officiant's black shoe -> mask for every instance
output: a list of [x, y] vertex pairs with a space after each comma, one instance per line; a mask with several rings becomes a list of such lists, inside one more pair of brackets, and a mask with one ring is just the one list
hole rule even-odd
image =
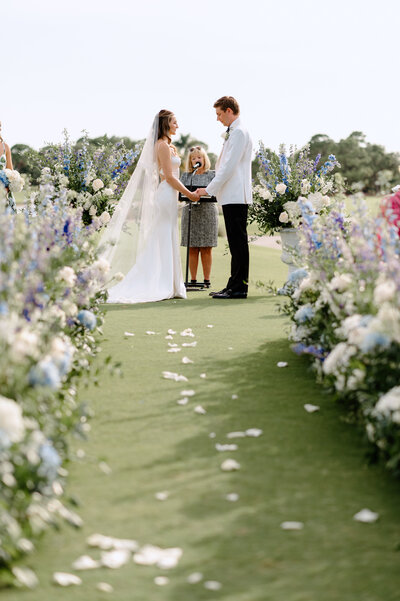
[[211, 284], [210, 280], [208, 280], [204, 279], [204, 287], [206, 288], [210, 288]]
[[222, 291], [213, 295], [213, 298], [222, 299], [246, 299], [247, 297], [247, 292], [233, 291], [230, 289], [226, 289], [228, 290]]
[[222, 294], [226, 292], [227, 290], [227, 288], [225, 288], [217, 292], [211, 292], [210, 291], [209, 296], [214, 297], [214, 295], [218, 294]]

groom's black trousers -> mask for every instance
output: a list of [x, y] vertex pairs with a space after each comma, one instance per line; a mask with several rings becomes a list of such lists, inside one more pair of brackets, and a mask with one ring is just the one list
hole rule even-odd
[[236, 292], [247, 292], [248, 288], [249, 262], [249, 251], [247, 231], [247, 226], [248, 204], [226, 204], [222, 206], [225, 223], [228, 242], [231, 255], [231, 274], [226, 287]]

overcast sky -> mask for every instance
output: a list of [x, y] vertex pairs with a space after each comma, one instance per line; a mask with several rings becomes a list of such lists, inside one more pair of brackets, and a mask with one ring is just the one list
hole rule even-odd
[[221, 145], [222, 126], [216, 122], [213, 102], [222, 95], [234, 95], [239, 102], [243, 119], [256, 145], [259, 139], [275, 150], [281, 142], [301, 146], [315, 133], [325, 133], [337, 141], [355, 130], [362, 130], [370, 142], [382, 144], [390, 151], [400, 151], [400, 24], [400, 2], [395, 0], [197, 0], [70, 0], [61, 3], [57, 0], [1, 0], [1, 69], [0, 119], [3, 124], [3, 136], [9, 144], [24, 143], [37, 147], [46, 142], [59, 140], [65, 126], [75, 139], [83, 128], [93, 137], [107, 133], [139, 139], [146, 136], [155, 113], [162, 108], [174, 110], [180, 126], [178, 133], [189, 133], [209, 144], [211, 151], [218, 152]]

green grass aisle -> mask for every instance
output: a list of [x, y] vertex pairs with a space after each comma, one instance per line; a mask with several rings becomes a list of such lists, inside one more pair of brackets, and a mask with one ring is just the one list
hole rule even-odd
[[[291, 354], [285, 335], [285, 319], [276, 313], [275, 300], [253, 286], [248, 301], [214, 301], [204, 292], [191, 292], [189, 301], [173, 301], [133, 307], [109, 307], [105, 331], [104, 351], [123, 363], [123, 379], [102, 375], [100, 388], [87, 391], [96, 412], [84, 463], [72, 466], [69, 490], [81, 501], [80, 513], [86, 523], [81, 531], [64, 530], [47, 536], [30, 562], [39, 575], [42, 586], [34, 592], [3, 592], [4, 600], [45, 601], [92, 601], [109, 597], [118, 601], [199, 601], [218, 598], [230, 601], [394, 601], [399, 599], [400, 577], [400, 542], [399, 485], [380, 468], [366, 465], [360, 436], [355, 427], [340, 419], [341, 409], [315, 384], [304, 360]], [[86, 537], [95, 532], [169, 547], [180, 546], [184, 553], [178, 567], [170, 571], [130, 564], [118, 570], [94, 570], [80, 573], [84, 584], [79, 588], [59, 589], [50, 584], [53, 571], [70, 571], [71, 562], [84, 553], [99, 556], [85, 546]], [[281, 281], [284, 274], [278, 251], [252, 247], [252, 281], [274, 278]], [[214, 281], [222, 287], [228, 260], [221, 247], [215, 254]], [[222, 582], [220, 591], [205, 590], [203, 583], [187, 584], [186, 577], [193, 572], [203, 572], [204, 579]], [[167, 329], [177, 330], [173, 343], [198, 341], [196, 348], [183, 348], [181, 352], [168, 353]], [[381, 515], [376, 524], [360, 524], [352, 516], [365, 506]], [[260, 427], [264, 434], [258, 438], [226, 439], [226, 433]], [[221, 462], [229, 457], [238, 460], [242, 469], [229, 473], [220, 470]], [[163, 370], [185, 374], [190, 382], [174, 382], [160, 377]], [[280, 523], [289, 520], [304, 521], [303, 531], [282, 531]], [[196, 393], [185, 407], [176, 405], [183, 389], [193, 389]], [[227, 453], [216, 452], [215, 443], [237, 443], [240, 449]], [[113, 585], [114, 593], [107, 596], [94, 588], [102, 580]], [[168, 586], [156, 587], [154, 577], [162, 574], [171, 578]], [[305, 402], [320, 405], [320, 412], [308, 415], [303, 407]], [[113, 470], [108, 476], [97, 465], [104, 458]], [[170, 491], [167, 501], [157, 501], [154, 494], [160, 491]], [[183, 338], [178, 333], [192, 327], [196, 338]], [[233, 492], [239, 495], [238, 502], [228, 502], [224, 496]], [[200, 404], [207, 410], [206, 416], [195, 414], [194, 407]], [[288, 361], [288, 368], [276, 368], [277, 361]], [[181, 364], [185, 354], [195, 363]], [[124, 339], [124, 331], [134, 332], [136, 336]]]

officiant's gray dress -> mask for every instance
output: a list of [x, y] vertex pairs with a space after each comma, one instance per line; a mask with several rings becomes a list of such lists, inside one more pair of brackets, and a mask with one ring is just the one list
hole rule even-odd
[[[190, 240], [190, 247], [216, 247], [218, 243], [218, 212], [217, 203], [207, 202], [197, 202], [192, 204], [192, 208]], [[180, 180], [189, 189], [191, 185], [205, 188], [212, 180], [215, 176], [215, 171], [210, 170], [201, 174], [194, 174], [192, 179], [192, 173], [188, 172], [184, 172], [181, 176]], [[181, 246], [187, 246], [188, 223], [188, 206], [185, 205], [182, 212], [181, 229]]]

